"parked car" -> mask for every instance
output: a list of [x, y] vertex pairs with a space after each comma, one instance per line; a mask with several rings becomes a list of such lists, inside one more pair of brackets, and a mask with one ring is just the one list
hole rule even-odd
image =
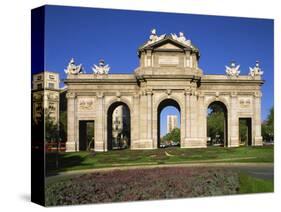
[[164, 144], [160, 144], [160, 148], [165, 148], [167, 146]]

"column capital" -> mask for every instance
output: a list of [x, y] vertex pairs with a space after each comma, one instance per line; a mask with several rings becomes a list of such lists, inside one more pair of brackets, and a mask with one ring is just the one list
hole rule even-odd
[[75, 98], [76, 97], [76, 93], [72, 92], [67, 92], [66, 97], [66, 98], [71, 99]]
[[197, 90], [193, 88], [191, 91], [191, 96], [198, 96], [198, 91]]
[[145, 91], [146, 95], [153, 95], [153, 93], [152, 89], [146, 89]]
[[191, 90], [189, 89], [185, 89], [184, 91], [184, 95], [187, 96], [191, 95]]
[[97, 97], [99, 98], [103, 98], [104, 97], [104, 93], [102, 92], [97, 92]]
[[230, 95], [233, 99], [233, 97], [237, 97], [237, 92], [233, 91], [233, 93], [232, 91]]
[[204, 98], [205, 95], [201, 92], [199, 90], [198, 95], [199, 98]]
[[262, 97], [262, 93], [260, 92], [255, 92], [254, 95], [255, 98], [261, 98]]
[[133, 97], [137, 99], [138, 98], [140, 97], [141, 93], [139, 92], [135, 92], [133, 95]]
[[196, 96], [197, 94], [197, 89], [194, 87], [190, 87], [189, 89], [185, 89], [185, 95]]

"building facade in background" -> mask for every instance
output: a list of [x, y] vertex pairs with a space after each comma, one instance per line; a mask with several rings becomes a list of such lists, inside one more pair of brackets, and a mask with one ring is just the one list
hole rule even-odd
[[117, 149], [126, 148], [128, 145], [128, 137], [126, 133], [126, 130], [128, 129], [129, 117], [129, 112], [125, 106], [121, 105], [120, 105], [113, 111], [112, 118], [112, 140], [113, 144], [112, 145], [112, 149]]
[[176, 115], [167, 115], [167, 133], [170, 133], [173, 129], [178, 128], [178, 120]]
[[33, 75], [32, 82], [32, 113], [33, 121], [38, 122], [38, 120], [42, 118], [44, 114], [49, 116], [51, 120], [55, 123], [59, 123], [59, 119], [60, 107], [59, 109], [60, 101], [59, 103], [60, 97], [60, 90], [59, 85], [60, 81], [59, 74], [54, 72], [44, 71], [46, 72], [41, 72]]

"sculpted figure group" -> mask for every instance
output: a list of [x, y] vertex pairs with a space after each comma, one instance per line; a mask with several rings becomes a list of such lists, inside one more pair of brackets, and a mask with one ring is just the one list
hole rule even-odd
[[[227, 76], [234, 77], [238, 77], [240, 73], [240, 65], [236, 65], [236, 64], [233, 60], [230, 65], [230, 67], [226, 66], [225, 66], [226, 68], [226, 72]], [[249, 69], [249, 73], [248, 75], [253, 78], [257, 76], [262, 76], [263, 74], [263, 72], [260, 67], [259, 61], [256, 61], [255, 67], [251, 68], [250, 66]]]

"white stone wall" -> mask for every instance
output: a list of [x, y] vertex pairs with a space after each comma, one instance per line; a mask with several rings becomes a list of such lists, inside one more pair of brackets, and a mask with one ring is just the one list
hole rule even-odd
[[242, 95], [237, 92], [231, 92], [227, 95], [220, 92], [215, 92], [211, 93], [208, 91], [199, 90], [191, 86], [186, 89], [170, 90], [144, 89], [142, 93], [138, 90], [127, 96], [109, 96], [105, 95], [101, 92], [96, 92], [96, 95], [90, 96], [81, 96], [69, 92], [67, 96], [68, 100], [68, 134], [67, 151], [77, 151], [79, 148], [79, 120], [95, 120], [95, 151], [107, 151], [107, 112], [109, 107], [116, 102], [123, 102], [130, 108], [131, 128], [131, 149], [153, 149], [157, 148], [158, 137], [157, 117], [159, 104], [166, 99], [171, 99], [175, 101], [179, 104], [181, 117], [180, 116], [181, 148], [191, 148], [206, 147], [207, 143], [207, 111], [210, 104], [215, 101], [220, 101], [227, 107], [227, 116], [228, 136], [227, 141], [228, 147], [235, 147], [239, 146], [239, 118], [251, 118], [252, 122], [252, 145], [262, 145], [260, 110], [261, 100], [259, 92], [252, 95]]

